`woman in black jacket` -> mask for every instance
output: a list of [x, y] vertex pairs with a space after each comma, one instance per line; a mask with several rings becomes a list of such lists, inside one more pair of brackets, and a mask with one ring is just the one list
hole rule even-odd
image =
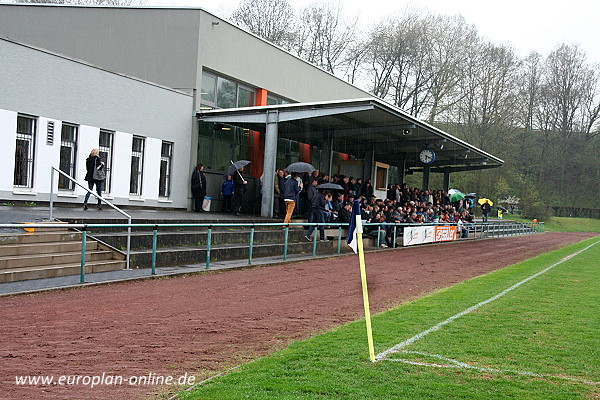
[[[102, 197], [102, 188], [103, 180], [98, 180], [94, 179], [94, 170], [104, 168], [104, 162], [100, 160], [99, 153], [99, 148], [93, 148], [89, 156], [86, 160], [86, 172], [85, 181], [88, 181], [88, 186], [90, 190], [93, 190], [94, 185], [96, 185], [96, 191], [98, 196]], [[85, 197], [83, 206], [84, 210], [88, 209], [87, 203], [91, 194], [92, 193], [88, 192]], [[102, 210], [101, 201], [99, 197], [97, 206], [98, 210]]]

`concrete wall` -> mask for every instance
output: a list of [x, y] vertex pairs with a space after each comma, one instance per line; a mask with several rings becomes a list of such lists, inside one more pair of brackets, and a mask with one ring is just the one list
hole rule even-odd
[[171, 9], [166, 12], [160, 9], [35, 5], [22, 5], [0, 4], [0, 36], [9, 37], [13, 40], [30, 44], [71, 57], [86, 61], [94, 65], [180, 90], [190, 91], [196, 87], [197, 54], [198, 48], [198, 10]]
[[[76, 179], [83, 181], [85, 173], [85, 160], [93, 147], [98, 147], [100, 128], [115, 131], [112, 197], [116, 204], [127, 205], [164, 206], [182, 208], [188, 207], [188, 190], [190, 155], [190, 133], [195, 119], [193, 115], [193, 96], [126, 77], [13, 42], [0, 39], [0, 131], [0, 139], [4, 145], [0, 166], [5, 172], [0, 179], [0, 198], [7, 200], [48, 201], [50, 189], [50, 166], [59, 166], [60, 136], [62, 121], [79, 125]], [[34, 185], [32, 189], [13, 188], [16, 124], [18, 112], [37, 117], [37, 132], [35, 158]], [[147, 138], [145, 150], [143, 192], [141, 198], [133, 199], [128, 196], [132, 138], [134, 134]], [[160, 149], [162, 140], [173, 142], [174, 148], [171, 198], [158, 199], [158, 183], [160, 160]], [[85, 191], [78, 189], [73, 193], [61, 192], [61, 201], [81, 202]], [[55, 121], [55, 136], [53, 145], [46, 144], [47, 120]]]
[[202, 69], [206, 68], [250, 85], [299, 102], [369, 97], [367, 93], [249, 33], [201, 9], [100, 7], [45, 5], [22, 5], [0, 4], [0, 34], [72, 57], [88, 61], [95, 65], [181, 90], [200, 90]]

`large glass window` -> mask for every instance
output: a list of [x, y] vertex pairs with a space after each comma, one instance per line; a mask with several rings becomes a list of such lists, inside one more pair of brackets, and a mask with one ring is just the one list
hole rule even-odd
[[235, 108], [237, 105], [237, 99], [238, 95], [237, 92], [238, 86], [236, 82], [220, 77], [218, 77], [217, 82], [217, 97], [216, 106], [219, 108]]
[[104, 185], [104, 189], [105, 193], [111, 193], [112, 181], [112, 173], [111, 175], [112, 168], [113, 150], [114, 136], [114, 132], [106, 130], [100, 130], [99, 141], [99, 156], [105, 164], [106, 174], [106, 179]]
[[215, 105], [216, 84], [216, 80], [217, 80], [216, 76], [210, 75], [205, 73], [202, 75], [201, 98], [202, 102], [204, 102], [210, 105]]
[[15, 165], [13, 179], [13, 185], [16, 187], [33, 187], [33, 180], [34, 150], [36, 126], [37, 121], [35, 117], [21, 115], [17, 115], [17, 122], [15, 160]]
[[254, 92], [249, 89], [243, 87], [239, 87], [238, 96], [238, 107], [250, 107], [254, 105]]
[[130, 188], [129, 193], [135, 195], [141, 195], [142, 193], [143, 164], [145, 141], [145, 138], [135, 136], [134, 135], [132, 145], [131, 171], [130, 178]]
[[164, 197], [169, 197], [170, 193], [171, 181], [170, 177], [171, 173], [172, 158], [173, 148], [173, 143], [163, 141], [161, 149], [160, 174], [159, 179], [159, 196]]
[[[76, 179], [76, 164], [77, 148], [78, 126], [73, 124], [63, 123], [61, 131], [61, 143], [59, 165], [60, 170], [74, 179]], [[74, 190], [75, 186], [74, 182], [62, 175], [59, 176], [58, 188], [64, 190]]]

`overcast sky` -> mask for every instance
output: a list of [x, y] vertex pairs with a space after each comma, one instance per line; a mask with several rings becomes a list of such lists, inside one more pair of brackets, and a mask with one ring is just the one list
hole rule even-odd
[[[560, 43], [579, 44], [582, 50], [587, 54], [589, 62], [600, 63], [600, 31], [598, 25], [600, 18], [600, 0], [508, 0], [492, 2], [483, 0], [412, 0], [343, 0], [342, 4], [346, 15], [358, 15], [360, 24], [368, 26], [387, 15], [405, 10], [409, 4], [417, 5], [421, 9], [439, 14], [462, 15], [468, 23], [474, 24], [482, 36], [495, 43], [512, 44], [522, 58], [534, 49], [545, 56]], [[239, 4], [239, 0], [149, 0], [148, 4], [202, 7], [221, 16], [223, 11], [231, 11]], [[289, 0], [294, 8], [298, 9], [314, 0]]]

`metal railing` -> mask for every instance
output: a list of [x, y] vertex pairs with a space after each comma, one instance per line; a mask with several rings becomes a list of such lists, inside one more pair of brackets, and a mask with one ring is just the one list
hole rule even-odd
[[[102, 201], [128, 219], [128, 228], [126, 254], [126, 269], [130, 269], [131, 235], [131, 227], [132, 217], [106, 199], [86, 187], [70, 176], [59, 169], [51, 166], [50, 193], [49, 218], [50, 221], [54, 221], [53, 214], [54, 186], [54, 175], [55, 171], [68, 179], [86, 191]], [[83, 228], [83, 234], [82, 245], [85, 245], [85, 239], [87, 228], [85, 225]]]
[[[249, 228], [248, 257], [248, 265], [252, 264], [255, 230], [262, 227], [280, 228], [284, 229], [283, 261], [287, 260], [289, 241], [289, 231], [295, 227], [303, 228], [311, 226], [318, 227], [322, 226], [329, 230], [337, 228], [337, 255], [341, 254], [343, 232], [349, 224], [331, 223], [307, 223], [247, 223], [181, 224], [71, 224], [60, 225], [60, 228], [80, 229], [82, 233], [82, 250], [80, 268], [80, 282], [85, 283], [86, 246], [88, 228], [128, 228], [128, 256], [129, 254], [131, 228], [152, 228], [152, 242], [151, 275], [156, 275], [156, 266], [158, 243], [158, 228], [207, 228], [207, 237], [206, 252], [204, 261], [206, 270], [210, 268], [213, 231], [213, 228]], [[393, 229], [392, 247], [396, 247], [397, 238], [404, 227], [435, 226], [456, 226], [461, 228], [461, 232], [466, 229], [468, 233], [466, 238], [459, 234], [457, 240], [463, 239], [469, 240], [531, 234], [543, 232], [544, 226], [543, 222], [531, 223], [518, 223], [511, 221], [502, 221], [502, 222], [462, 224], [451, 223], [441, 224], [429, 223], [425, 224], [383, 223], [366, 223], [362, 225], [367, 229], [372, 228], [371, 232], [365, 234], [364, 238], [370, 238], [375, 240], [375, 248], [380, 249], [383, 235], [387, 234], [388, 229]], [[59, 228], [54, 224], [32, 223], [34, 224], [0, 224], [0, 228]], [[312, 239], [312, 257], [317, 255], [317, 229]], [[129, 269], [129, 255], [127, 261], [127, 269]]]

